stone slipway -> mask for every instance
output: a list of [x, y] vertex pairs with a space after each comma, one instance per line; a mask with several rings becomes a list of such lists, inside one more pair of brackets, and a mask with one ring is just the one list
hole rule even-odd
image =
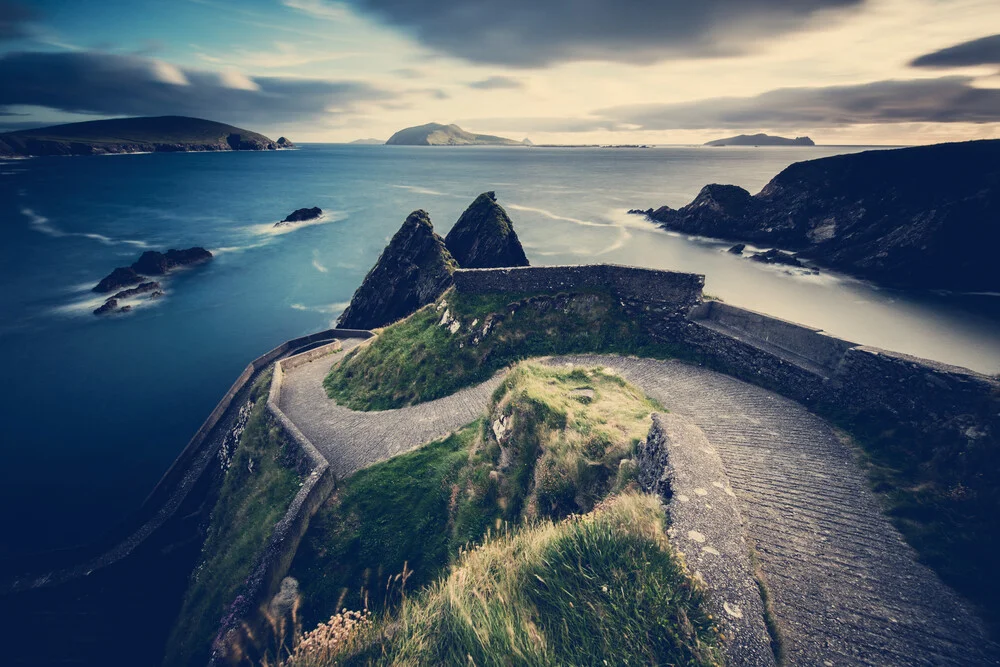
[[[676, 414], [686, 418], [703, 432], [723, 463], [768, 586], [788, 665], [972, 665], [997, 664], [981, 624], [959, 597], [922, 564], [882, 512], [850, 450], [835, 435], [827, 424], [802, 406], [769, 391], [703, 368], [678, 362], [593, 355], [555, 357], [548, 362], [612, 368]], [[280, 408], [324, 454], [340, 477], [445, 435], [481, 416], [500, 377], [439, 400], [397, 410], [361, 413], [338, 406], [327, 399], [321, 383], [332, 364], [357, 342], [344, 340], [344, 351], [289, 369], [282, 388]]]

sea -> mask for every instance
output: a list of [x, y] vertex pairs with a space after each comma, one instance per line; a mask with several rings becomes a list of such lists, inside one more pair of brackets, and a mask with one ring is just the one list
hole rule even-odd
[[[247, 363], [284, 340], [330, 327], [409, 211], [425, 209], [442, 237], [477, 194], [492, 190], [510, 215], [532, 265], [615, 263], [706, 274], [706, 292], [726, 302], [823, 329], [839, 337], [991, 373], [1000, 372], [1000, 295], [895, 291], [826, 271], [812, 272], [757, 264], [725, 252], [730, 243], [665, 232], [627, 209], [687, 204], [707, 183], [734, 183], [755, 192], [791, 162], [862, 150], [866, 147], [733, 147], [579, 148], [354, 146], [313, 144], [278, 152], [145, 154], [0, 160], [0, 349], [4, 350], [0, 409], [0, 558], [77, 545], [111, 528], [135, 510]], [[205, 246], [215, 254], [213, 261], [169, 275], [161, 299], [138, 301], [128, 314], [98, 317], [91, 313], [104, 299], [90, 290], [112, 268], [130, 264], [145, 250]], [[274, 224], [296, 208], [314, 206], [326, 212], [318, 221], [278, 227]]]

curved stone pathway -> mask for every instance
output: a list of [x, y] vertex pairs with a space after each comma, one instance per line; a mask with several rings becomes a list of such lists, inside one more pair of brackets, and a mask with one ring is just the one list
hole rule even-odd
[[[686, 417], [702, 430], [719, 454], [734, 489], [771, 596], [771, 604], [783, 637], [786, 665], [972, 665], [997, 664], [981, 624], [960, 598], [916, 559], [916, 555], [882, 513], [849, 449], [840, 442], [827, 424], [800, 405], [764, 389], [706, 369], [678, 362], [592, 355], [551, 358], [547, 363], [601, 366], [613, 369], [674, 412]], [[343, 352], [288, 370], [283, 384], [280, 407], [327, 458], [340, 476], [445, 435], [480, 417], [500, 377], [439, 400], [397, 410], [363, 413], [337, 406], [324, 395], [321, 380]]]

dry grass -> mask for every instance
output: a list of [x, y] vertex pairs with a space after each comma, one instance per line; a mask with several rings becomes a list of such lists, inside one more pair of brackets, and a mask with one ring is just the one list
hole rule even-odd
[[616, 664], [720, 665], [715, 643], [717, 634], [700, 606], [703, 594], [666, 541], [663, 509], [657, 497], [627, 493], [607, 501], [586, 515], [576, 515], [558, 523], [546, 521], [487, 540], [481, 547], [463, 552], [447, 577], [402, 604], [397, 614], [373, 622], [359, 621], [343, 632], [342, 625], [311, 635], [318, 644], [309, 654], [292, 653], [284, 667], [367, 664], [414, 665], [445, 664], [507, 665], [592, 664], [608, 657]]

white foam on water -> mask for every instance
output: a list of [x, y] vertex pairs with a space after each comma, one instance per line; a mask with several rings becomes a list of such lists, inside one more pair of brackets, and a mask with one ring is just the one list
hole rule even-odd
[[35, 231], [55, 238], [68, 237], [78, 237], [91, 239], [107, 245], [116, 245], [120, 244], [129, 245], [141, 248], [150, 248], [149, 244], [143, 241], [128, 239], [116, 239], [102, 234], [90, 232], [67, 232], [52, 224], [47, 217], [38, 214], [31, 208], [21, 208], [21, 213], [29, 219], [29, 226]]
[[407, 190], [414, 193], [423, 195], [445, 197], [459, 198], [459, 196], [457, 195], [446, 193], [431, 189], [418, 186], [414, 186], [398, 184], [395, 184], [391, 187]]
[[311, 220], [299, 222], [278, 224], [277, 222], [258, 224], [245, 227], [252, 233], [259, 236], [278, 236], [286, 234], [308, 227], [330, 223], [344, 220], [349, 216], [344, 212], [334, 211], [324, 213], [318, 218]]

